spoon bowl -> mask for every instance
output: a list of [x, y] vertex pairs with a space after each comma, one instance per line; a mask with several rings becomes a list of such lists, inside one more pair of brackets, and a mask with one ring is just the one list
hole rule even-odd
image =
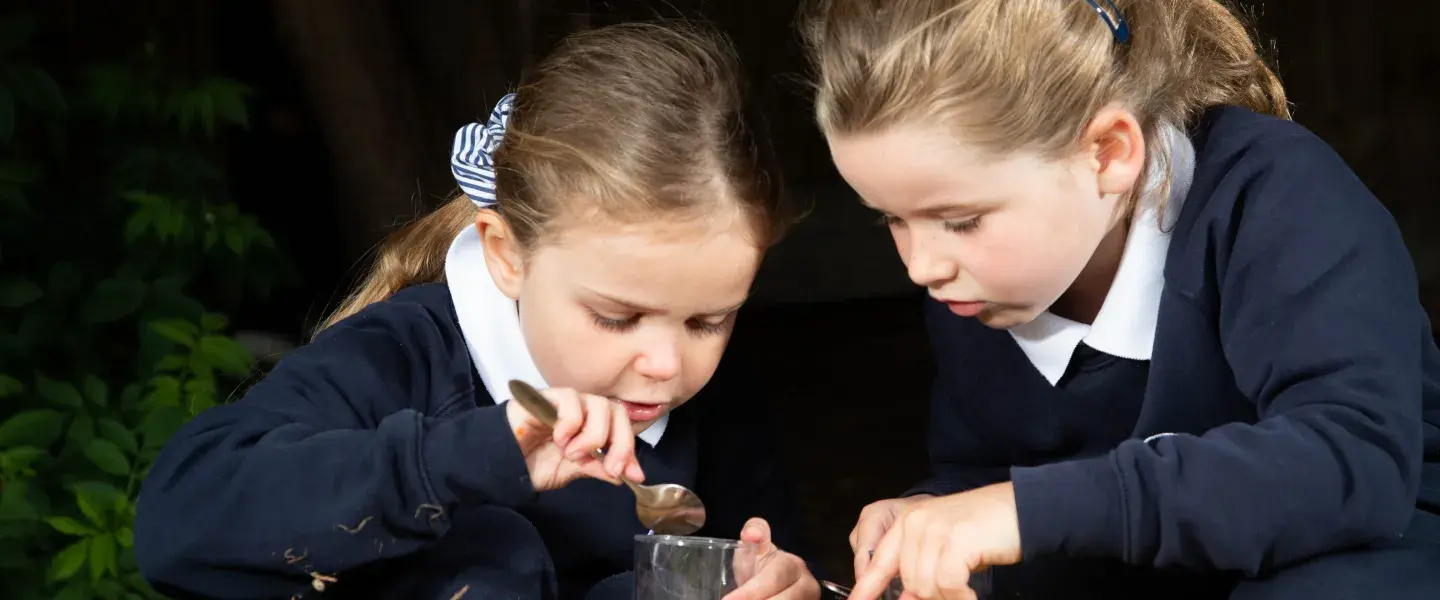
[[[636, 513], [641, 524], [656, 534], [669, 535], [689, 535], [699, 530], [705, 523], [706, 511], [699, 497], [686, 487], [676, 484], [640, 485], [621, 476], [621, 480], [632, 490], [636, 498]], [[548, 427], [553, 428], [558, 420], [558, 414], [554, 406], [533, 387], [523, 381], [511, 380], [508, 385], [515, 400], [529, 413]], [[596, 449], [593, 454], [602, 461], [605, 455], [602, 450]]]

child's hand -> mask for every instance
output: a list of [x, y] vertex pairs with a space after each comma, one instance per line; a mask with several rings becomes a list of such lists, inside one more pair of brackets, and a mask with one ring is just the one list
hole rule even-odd
[[850, 600], [873, 600], [879, 597], [897, 574], [902, 578], [906, 598], [923, 599], [975, 599], [975, 592], [967, 586], [971, 573], [992, 565], [1016, 564], [1021, 558], [1019, 526], [1012, 483], [1005, 482], [954, 495], [926, 499], [908, 506], [881, 540], [865, 573], [858, 579]]
[[[635, 432], [623, 406], [603, 397], [580, 393], [570, 389], [553, 388], [540, 391], [542, 395], [557, 407], [558, 419], [553, 430], [540, 423], [515, 401], [506, 402], [506, 414], [527, 465], [534, 488], [538, 491], [558, 489], [581, 477], [597, 478], [618, 485], [620, 473], [635, 482], [643, 481], [644, 475], [634, 455]], [[593, 450], [604, 448], [606, 455], [603, 463], [593, 455]]]
[[740, 587], [726, 596], [723, 600], [805, 599], [819, 598], [819, 585], [803, 560], [776, 547], [771, 540], [770, 528], [764, 519], [751, 518], [742, 530], [741, 541], [755, 546], [743, 546], [736, 558], [736, 579], [741, 583]]
[[897, 518], [907, 507], [916, 502], [933, 497], [929, 494], [921, 494], [910, 497], [882, 500], [866, 506], [861, 512], [856, 525], [848, 537], [854, 556], [854, 575], [858, 580], [871, 560], [871, 555], [878, 545], [882, 537], [892, 526]]

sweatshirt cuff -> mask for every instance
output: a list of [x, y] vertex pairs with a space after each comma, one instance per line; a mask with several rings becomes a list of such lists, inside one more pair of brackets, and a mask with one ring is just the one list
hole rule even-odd
[[475, 408], [444, 420], [433, 420], [423, 443], [423, 460], [440, 504], [456, 501], [463, 505], [486, 504], [512, 508], [532, 501], [536, 495], [525, 461], [509, 425], [503, 405]]
[[945, 496], [960, 492], [965, 490], [963, 485], [938, 477], [934, 477], [922, 481], [899, 496], [901, 498], [908, 498], [919, 495], [926, 494], [934, 496]]
[[1012, 467], [1011, 475], [1015, 496], [1023, 556], [1025, 560], [1048, 554], [1062, 554], [1078, 557], [1097, 557], [1122, 558], [1127, 534], [1126, 510], [1121, 480], [1110, 454], [1099, 457], [1055, 463], [1033, 467]]

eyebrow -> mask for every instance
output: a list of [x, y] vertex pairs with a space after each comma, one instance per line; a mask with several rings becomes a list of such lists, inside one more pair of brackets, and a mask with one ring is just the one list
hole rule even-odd
[[[970, 211], [976, 211], [988, 205], [996, 204], [1003, 199], [999, 197], [987, 197], [967, 202], [949, 202], [926, 207], [915, 212], [917, 216], [928, 218], [938, 218], [942, 215]], [[872, 204], [867, 200], [862, 199], [862, 203], [867, 207], [882, 213], [888, 213]]]
[[[619, 298], [593, 290], [594, 289], [584, 288], [591, 294], [601, 299], [637, 312], [646, 312], [655, 313], [664, 311], [658, 308], [650, 307], [640, 303]], [[739, 310], [749, 299], [748, 295], [738, 303], [728, 307], [719, 310], [703, 313], [705, 315], [718, 315], [727, 314]]]

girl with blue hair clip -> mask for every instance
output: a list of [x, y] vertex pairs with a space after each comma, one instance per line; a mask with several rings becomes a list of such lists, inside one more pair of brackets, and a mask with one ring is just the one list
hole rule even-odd
[[858, 579], [854, 599], [871, 600], [897, 574], [910, 598], [1163, 599], [1308, 600], [1440, 598], [1440, 352], [1419, 298], [1417, 276], [1394, 219], [1331, 148], [1291, 119], [1284, 91], [1237, 14], [1217, 0], [823, 0], [808, 28], [819, 78], [816, 113], [841, 176], [884, 218], [912, 280], [930, 295], [924, 307], [937, 369], [929, 421], [932, 475], [899, 498], [880, 500], [862, 511], [852, 535]]

